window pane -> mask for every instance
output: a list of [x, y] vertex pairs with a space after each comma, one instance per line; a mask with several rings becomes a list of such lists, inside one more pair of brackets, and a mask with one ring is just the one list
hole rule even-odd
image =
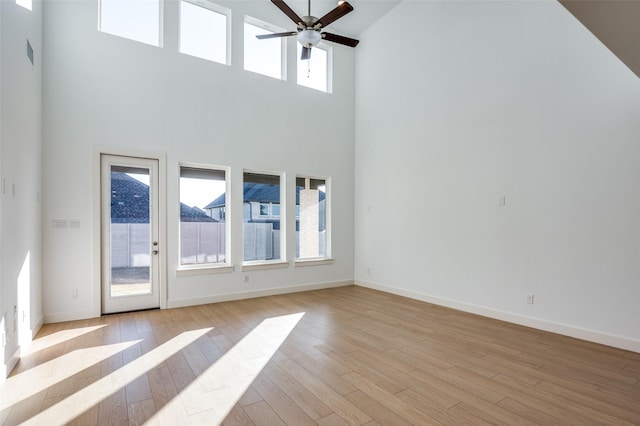
[[199, 6], [193, 4], [186, 1], [182, 1], [180, 15], [180, 52], [227, 65], [227, 24], [228, 18], [227, 14], [218, 12]]
[[302, 50], [302, 46], [297, 42], [297, 84], [326, 92], [328, 91], [328, 51], [318, 47], [312, 47], [311, 56], [309, 60], [301, 60], [300, 58]]
[[323, 258], [327, 256], [326, 201], [326, 181], [317, 179], [296, 178], [296, 195], [298, 216], [296, 219], [296, 227], [298, 230], [296, 239], [297, 243], [296, 259]]
[[109, 238], [111, 265], [109, 288], [110, 297], [116, 297], [149, 294], [153, 291], [150, 279], [151, 273], [151, 237], [150, 224], [152, 220], [151, 195], [149, 189], [151, 170], [147, 168], [111, 165], [111, 220]]
[[193, 265], [226, 262], [226, 219], [225, 215], [226, 201], [225, 191], [226, 189], [225, 174], [224, 170], [199, 169], [190, 167], [180, 167], [180, 265]]
[[101, 0], [100, 5], [100, 31], [156, 46], [160, 45], [160, 0]]
[[16, 4], [30, 11], [32, 10], [32, 0], [16, 0]]
[[282, 71], [283, 69], [283, 38], [278, 38], [258, 40], [255, 35], [274, 33], [270, 31], [259, 26], [246, 22], [244, 24], [244, 69], [250, 71], [258, 73], [278, 79], [283, 79]]
[[281, 258], [281, 247], [280, 240], [285, 236], [281, 234], [281, 224], [279, 216], [273, 216], [271, 208], [274, 204], [280, 205], [281, 179], [279, 175], [273, 175], [250, 173], [244, 173], [243, 193], [244, 261], [277, 260]]

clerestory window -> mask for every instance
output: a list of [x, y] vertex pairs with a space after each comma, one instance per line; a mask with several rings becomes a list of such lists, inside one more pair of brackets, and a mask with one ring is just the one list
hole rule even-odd
[[281, 32], [285, 30], [246, 15], [244, 25], [244, 69], [246, 70], [282, 80], [286, 80], [286, 37], [282, 37], [265, 39], [256, 39], [257, 35]]
[[230, 26], [231, 10], [207, 1], [192, 2], [184, 0], [180, 1], [180, 41], [179, 52], [230, 66]]
[[155, 46], [161, 46], [161, 24], [162, 12], [160, 0], [100, 0], [99, 5], [99, 30], [103, 32]]

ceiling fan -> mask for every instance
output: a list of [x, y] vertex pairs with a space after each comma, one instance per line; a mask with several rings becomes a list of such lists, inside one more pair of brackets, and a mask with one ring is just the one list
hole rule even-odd
[[319, 43], [323, 39], [329, 41], [345, 45], [351, 47], [356, 47], [360, 40], [321, 31], [326, 27], [333, 22], [354, 10], [352, 5], [345, 1], [339, 1], [338, 6], [319, 19], [311, 15], [310, 4], [310, 0], [308, 0], [308, 16], [299, 17], [283, 0], [271, 0], [273, 4], [277, 7], [297, 25], [297, 30], [288, 32], [257, 35], [257, 39], [267, 39], [271, 38], [292, 36], [296, 35], [298, 41], [302, 46], [301, 60], [305, 60], [310, 59], [311, 53], [311, 48]]

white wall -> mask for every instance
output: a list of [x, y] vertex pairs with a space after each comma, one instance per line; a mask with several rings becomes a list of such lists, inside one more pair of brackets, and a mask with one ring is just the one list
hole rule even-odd
[[[99, 223], [99, 212], [94, 207], [98, 195], [94, 184], [99, 172], [95, 157], [102, 147], [127, 153], [132, 150], [167, 155], [167, 252], [168, 306], [176, 306], [250, 295], [262, 291], [287, 291], [314, 284], [329, 285], [353, 280], [353, 226], [354, 54], [349, 48], [334, 47], [334, 93], [330, 95], [299, 86], [295, 83], [295, 40], [289, 39], [289, 81], [279, 81], [242, 70], [242, 24], [245, 10], [251, 7], [260, 11], [252, 16], [287, 28], [291, 22], [269, 2], [231, 2], [224, 4], [233, 10], [232, 66], [225, 66], [178, 53], [178, 3], [174, 0], [164, 1], [165, 27], [164, 48], [152, 47], [97, 31], [97, 1], [47, 1], [45, 13], [44, 135], [44, 309], [46, 320], [55, 321], [98, 315], [99, 300], [94, 292], [99, 285], [95, 230]], [[246, 284], [239, 266], [242, 258], [242, 168], [284, 171], [290, 188], [288, 200], [292, 209], [295, 173], [331, 177], [333, 184], [333, 264], [313, 267], [252, 271]], [[233, 198], [232, 251], [236, 272], [220, 274], [207, 273], [176, 275], [178, 256], [178, 162], [190, 162], [230, 166]], [[52, 219], [75, 219], [81, 222], [80, 230], [56, 230], [51, 227]], [[288, 235], [290, 261], [295, 253], [295, 234]], [[78, 299], [71, 299], [73, 289], [78, 289]]]
[[[0, 332], [6, 332], [6, 344], [0, 356], [0, 382], [16, 362], [21, 347], [26, 346], [42, 323], [41, 276], [41, 205], [39, 200], [41, 188], [41, 134], [42, 22], [42, 3], [34, 0], [31, 11], [19, 6], [14, 1], [0, 1], [0, 172], [2, 180], [0, 184], [0, 324]], [[35, 67], [31, 65], [27, 57], [27, 38], [34, 49]]]
[[[356, 252], [355, 275], [357, 283], [499, 318], [640, 351], [640, 319], [637, 306], [640, 295], [640, 80], [556, 1], [467, 2], [404, 1], [364, 33], [357, 53], [356, 92]], [[525, 304], [528, 293], [535, 294], [535, 304]], [[500, 196], [506, 196], [506, 206], [498, 206]]]

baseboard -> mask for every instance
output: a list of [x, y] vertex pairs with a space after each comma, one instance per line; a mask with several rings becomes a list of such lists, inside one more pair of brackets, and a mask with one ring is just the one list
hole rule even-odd
[[62, 313], [44, 314], [43, 321], [45, 324], [63, 322], [81, 320], [93, 318], [97, 316], [94, 311], [85, 311], [81, 312], [66, 312]]
[[283, 287], [278, 287], [258, 290], [248, 291], [195, 298], [171, 300], [167, 302], [167, 308], [175, 308], [214, 303], [268, 296], [291, 293], [347, 286], [355, 284], [352, 280], [326, 282]]
[[605, 333], [570, 325], [559, 323], [490, 308], [416, 292], [376, 283], [355, 280], [355, 285], [373, 289], [458, 310], [504, 321], [562, 335], [622, 349], [640, 353], [640, 340], [633, 339]]
[[34, 339], [39, 331], [42, 327], [44, 323], [44, 316], [40, 316], [40, 317], [31, 330], [31, 336], [32, 340]]
[[[284, 287], [280, 287], [258, 290], [217, 295], [195, 298], [171, 300], [167, 300], [167, 308], [175, 308], [199, 305], [204, 304], [221, 302], [275, 295], [322, 289], [347, 286], [355, 284], [352, 280], [327, 282]], [[97, 315], [92, 311], [86, 311], [82, 312], [77, 312], [46, 314], [42, 319], [40, 325], [45, 324], [81, 320], [95, 318]]]

